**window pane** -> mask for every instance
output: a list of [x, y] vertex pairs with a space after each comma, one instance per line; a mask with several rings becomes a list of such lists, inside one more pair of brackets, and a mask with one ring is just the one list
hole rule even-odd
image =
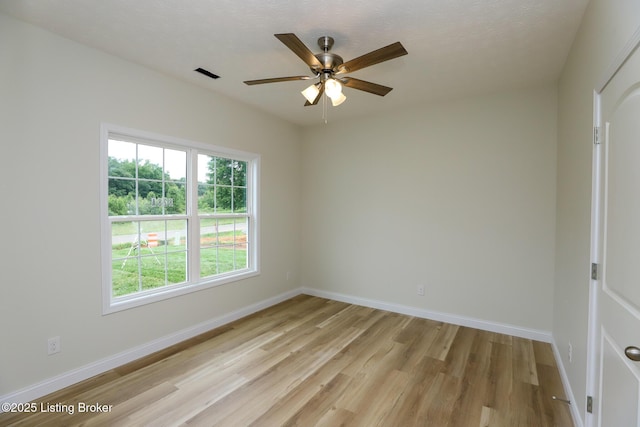
[[213, 247], [218, 245], [218, 220], [211, 218], [205, 218], [200, 221], [200, 248]]
[[218, 213], [228, 213], [232, 212], [232, 187], [222, 186], [216, 186], [215, 197], [215, 211]]
[[165, 231], [168, 221], [160, 220], [156, 220], [152, 221], [139, 221], [140, 225], [140, 235], [143, 247], [149, 244], [150, 247], [155, 248], [159, 245], [159, 239], [164, 239]]
[[247, 162], [241, 161], [234, 161], [233, 168], [233, 186], [241, 186], [245, 188], [246, 184]]
[[246, 188], [233, 187], [233, 213], [244, 213], [247, 211], [246, 206]]
[[136, 202], [136, 144], [117, 140], [108, 140], [108, 173], [109, 177], [108, 188], [108, 194], [109, 216], [135, 215], [137, 211]]
[[137, 292], [139, 291], [139, 269], [137, 257], [132, 259], [120, 260], [113, 260], [111, 273], [112, 277], [112, 296], [117, 297]]
[[210, 156], [202, 154], [197, 155], [198, 181], [199, 184], [207, 184], [205, 183], [213, 184], [215, 179], [214, 170], [214, 158]]
[[[162, 183], [153, 183], [160, 185], [159, 192], [148, 190], [151, 187], [147, 187], [148, 182], [139, 181], [140, 193], [146, 192], [146, 196], [138, 198], [138, 215], [161, 215], [163, 212], [163, 201], [162, 196], [163, 194]], [[142, 188], [146, 188], [147, 190], [142, 190]]]
[[221, 246], [230, 246], [234, 244], [234, 236], [235, 230], [234, 219], [227, 218], [219, 220], [218, 235], [218, 244]]
[[223, 158], [215, 158], [215, 183], [219, 185], [232, 185], [232, 175], [234, 163], [232, 160]]
[[248, 218], [235, 219], [231, 218], [216, 219], [212, 218], [201, 218], [200, 244], [201, 248], [201, 258], [200, 268], [202, 277], [225, 273], [247, 268], [248, 222]]
[[235, 219], [234, 228], [234, 244], [245, 244], [245, 246], [247, 242], [248, 230], [248, 218], [243, 218], [241, 219]]
[[132, 196], [135, 197], [135, 191], [136, 183], [134, 179], [118, 178], [113, 178], [113, 177], [109, 179], [108, 188], [108, 194], [120, 197]]
[[208, 185], [200, 184], [198, 187], [198, 213], [213, 213], [215, 210], [215, 187]]
[[108, 182], [108, 215], [112, 216], [136, 215], [135, 184], [135, 180], [110, 178]]
[[235, 219], [234, 244], [234, 251], [235, 269], [242, 269], [248, 267], [248, 260], [247, 251], [249, 242], [248, 241], [248, 218]]
[[113, 222], [112, 227], [112, 279], [114, 296], [121, 296], [140, 291], [157, 288], [169, 284], [182, 283], [187, 281], [187, 252], [186, 248], [187, 220]]
[[165, 186], [164, 198], [161, 202], [164, 208], [164, 213], [169, 214], [186, 214], [186, 187], [184, 183], [178, 183], [168, 182]]
[[211, 248], [201, 249], [200, 258], [200, 272], [202, 277], [212, 276], [218, 274], [218, 250], [215, 246]]
[[[146, 290], [160, 287], [166, 285], [165, 271], [164, 254], [159, 255], [152, 252], [153, 248], [149, 248], [149, 251], [153, 253], [151, 255], [140, 256], [140, 270], [142, 290]], [[163, 257], [162, 261], [160, 257]]]
[[[135, 165], [136, 153], [136, 145], [137, 144], [113, 139], [109, 139], [107, 148], [108, 152], [108, 157], [111, 159], [116, 159], [122, 162], [126, 160]], [[109, 166], [109, 175], [114, 176], [111, 172], [111, 161]]]
[[234, 250], [234, 256], [235, 270], [243, 269], [248, 267], [247, 246], [246, 244], [241, 244], [239, 245], [235, 245]]
[[138, 144], [138, 177], [141, 178], [157, 179], [161, 180], [163, 176], [163, 148], [142, 144]]
[[219, 248], [219, 252], [218, 269], [219, 273], [231, 272], [235, 270], [235, 253], [234, 246], [233, 245], [229, 246], [223, 246]]
[[184, 250], [180, 252], [167, 252], [167, 285], [182, 283], [188, 281], [187, 268], [187, 254]]
[[112, 260], [119, 260], [124, 265], [129, 257], [135, 257], [137, 256], [139, 236], [138, 232], [139, 222], [114, 222], [112, 225]]
[[203, 213], [229, 213], [246, 212], [247, 199], [246, 184], [247, 162], [199, 154], [198, 159], [198, 212]]
[[198, 213], [211, 213], [215, 212], [215, 187], [212, 185], [215, 181], [214, 164], [214, 158], [210, 156], [202, 154], [197, 155], [198, 194]]
[[163, 184], [163, 150], [162, 148], [138, 144], [138, 176], [138, 215], [155, 215], [162, 214], [162, 207], [157, 202], [158, 198], [162, 197], [164, 193]]
[[167, 226], [167, 230], [160, 240], [161, 244], [166, 247], [166, 252], [184, 251], [186, 250], [187, 236], [187, 220], [171, 220], [166, 222]]
[[165, 149], [164, 154], [164, 171], [166, 176], [169, 180], [180, 181], [186, 181], [186, 152], [169, 149]]

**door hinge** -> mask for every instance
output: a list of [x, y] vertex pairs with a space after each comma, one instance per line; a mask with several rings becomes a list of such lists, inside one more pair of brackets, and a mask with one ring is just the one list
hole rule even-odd
[[595, 145], [599, 145], [600, 143], [600, 127], [598, 126], [594, 126], [593, 131], [593, 144]]
[[589, 413], [593, 413], [593, 397], [591, 396], [587, 396], [587, 412]]
[[594, 280], [598, 280], [598, 264], [596, 263], [592, 263], [591, 266], [591, 279]]

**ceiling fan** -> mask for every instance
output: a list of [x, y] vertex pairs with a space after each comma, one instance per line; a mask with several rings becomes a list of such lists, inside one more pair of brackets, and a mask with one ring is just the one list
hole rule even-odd
[[318, 38], [318, 45], [322, 49], [322, 53], [314, 54], [294, 33], [274, 34], [279, 40], [299, 57], [309, 66], [314, 76], [297, 76], [272, 78], [244, 81], [248, 85], [253, 85], [289, 81], [318, 79], [318, 81], [305, 89], [302, 93], [307, 100], [304, 106], [316, 105], [324, 93], [331, 99], [333, 107], [339, 105], [347, 99], [342, 92], [343, 86], [364, 91], [384, 97], [393, 88], [342, 75], [350, 73], [366, 67], [402, 56], [408, 53], [399, 41], [345, 62], [339, 55], [329, 52], [334, 43], [334, 38], [327, 36]]

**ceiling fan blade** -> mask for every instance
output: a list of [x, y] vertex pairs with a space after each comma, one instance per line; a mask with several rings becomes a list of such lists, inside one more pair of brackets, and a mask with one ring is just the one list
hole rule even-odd
[[287, 77], [271, 78], [254, 80], [244, 81], [245, 84], [249, 85], [253, 85], [269, 83], [282, 82], [288, 81], [307, 80], [311, 79], [313, 77], [305, 76], [290, 76], [292, 77]]
[[317, 104], [322, 97], [322, 96], [324, 93], [325, 85], [323, 81], [320, 86], [318, 95], [316, 97], [313, 102], [314, 103], [311, 103], [308, 101], [305, 102], [304, 106], [306, 106], [317, 105]]
[[334, 74], [340, 74], [349, 73], [369, 66], [389, 60], [408, 54], [406, 50], [400, 42], [397, 42], [387, 46], [368, 53], [357, 58], [351, 60], [337, 67]]
[[322, 65], [312, 52], [307, 47], [295, 34], [291, 33], [287, 33], [283, 34], [273, 34], [277, 38], [306, 63], [311, 68], [318, 71], [322, 69]]
[[344, 86], [364, 91], [381, 96], [384, 96], [392, 90], [393, 88], [350, 77], [346, 77], [339, 80], [344, 84]]

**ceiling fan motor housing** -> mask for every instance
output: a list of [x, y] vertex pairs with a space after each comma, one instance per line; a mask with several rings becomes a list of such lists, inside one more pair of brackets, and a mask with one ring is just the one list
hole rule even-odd
[[334, 38], [327, 36], [323, 36], [318, 39], [318, 44], [321, 49], [323, 49], [323, 52], [314, 55], [322, 65], [322, 70], [311, 68], [312, 72], [317, 73], [328, 74], [332, 75], [335, 69], [339, 66], [343, 64], [343, 59], [341, 56], [329, 52], [334, 43]]

